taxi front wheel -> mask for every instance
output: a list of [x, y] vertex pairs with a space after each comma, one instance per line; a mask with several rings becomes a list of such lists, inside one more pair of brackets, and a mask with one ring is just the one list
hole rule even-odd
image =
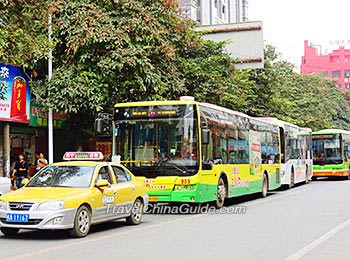
[[84, 237], [88, 234], [91, 224], [91, 215], [90, 210], [84, 205], [80, 207], [79, 208], [76, 213], [74, 221], [74, 227], [70, 230], [69, 231], [70, 235], [75, 238], [80, 238]]
[[12, 236], [16, 235], [19, 231], [19, 229], [17, 228], [11, 228], [3, 227], [2, 226], [1, 231], [5, 236]]
[[126, 222], [131, 225], [136, 225], [140, 224], [142, 218], [144, 205], [141, 199], [137, 198], [134, 203], [132, 209], [132, 211], [130, 216], [126, 218]]

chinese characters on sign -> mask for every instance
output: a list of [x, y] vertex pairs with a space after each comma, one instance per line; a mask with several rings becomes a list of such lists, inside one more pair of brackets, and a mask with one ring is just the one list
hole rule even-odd
[[108, 160], [112, 152], [112, 142], [110, 141], [96, 141], [96, 150], [102, 152], [105, 158], [105, 160]]
[[[47, 127], [48, 125], [48, 112], [39, 107], [34, 104], [31, 104], [31, 107], [30, 112], [31, 110], [30, 119], [30, 126]], [[53, 127], [56, 128], [62, 128], [64, 125], [67, 119], [67, 114], [62, 112], [53, 112]]]
[[0, 63], [0, 86], [1, 90], [4, 94], [4, 100], [0, 100], [0, 120], [16, 122], [29, 123], [29, 115], [30, 95], [30, 91], [28, 83], [29, 79], [22, 69], [16, 66], [9, 65]]

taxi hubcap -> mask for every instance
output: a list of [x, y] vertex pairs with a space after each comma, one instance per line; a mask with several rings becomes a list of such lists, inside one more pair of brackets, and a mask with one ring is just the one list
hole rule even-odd
[[136, 201], [134, 205], [134, 218], [136, 221], [140, 221], [142, 213], [141, 210], [142, 212], [142, 203], [140, 201]]
[[80, 212], [78, 218], [78, 224], [80, 232], [84, 233], [88, 232], [89, 226], [89, 217], [88, 212], [87, 212], [83, 210], [83, 211]]

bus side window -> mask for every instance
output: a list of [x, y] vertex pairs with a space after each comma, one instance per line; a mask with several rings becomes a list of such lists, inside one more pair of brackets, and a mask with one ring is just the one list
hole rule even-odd
[[261, 150], [262, 164], [267, 164], [268, 162], [267, 150], [266, 139], [266, 134], [263, 130], [261, 133], [260, 131], [260, 136]]
[[249, 131], [245, 129], [239, 129], [238, 132], [238, 151], [239, 149], [238, 156], [238, 163], [245, 164], [249, 163]]

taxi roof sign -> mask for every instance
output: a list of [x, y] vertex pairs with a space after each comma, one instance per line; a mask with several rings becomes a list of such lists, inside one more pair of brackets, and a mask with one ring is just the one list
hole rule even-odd
[[97, 152], [66, 152], [63, 157], [63, 160], [68, 160], [66, 161], [73, 160], [84, 160], [88, 161], [95, 160], [97, 161], [105, 159], [102, 153], [103, 152], [99, 152], [95, 151]]

